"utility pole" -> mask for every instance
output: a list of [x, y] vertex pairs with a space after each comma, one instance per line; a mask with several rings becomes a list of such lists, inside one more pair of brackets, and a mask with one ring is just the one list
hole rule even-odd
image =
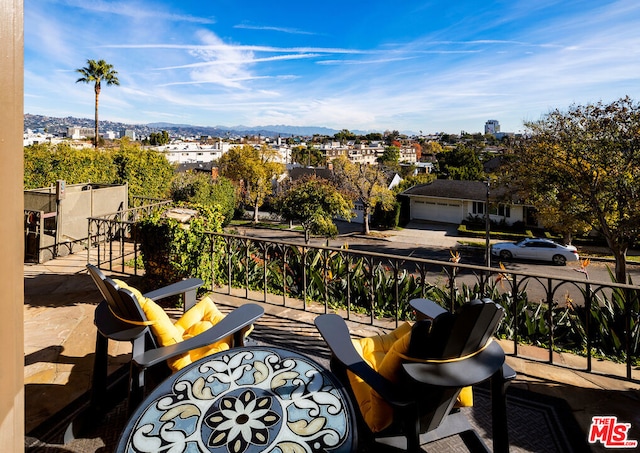
[[485, 266], [490, 267], [491, 265], [490, 235], [490, 225], [489, 206], [490, 184], [490, 179], [488, 176], [486, 182], [486, 193], [485, 216], [485, 231], [486, 235], [485, 252]]

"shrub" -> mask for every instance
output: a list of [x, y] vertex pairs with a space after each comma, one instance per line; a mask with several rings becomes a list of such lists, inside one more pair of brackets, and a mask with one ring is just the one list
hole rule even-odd
[[202, 291], [212, 287], [212, 276], [216, 269], [217, 265], [212, 259], [214, 243], [214, 237], [207, 232], [222, 232], [223, 216], [216, 207], [210, 207], [192, 204], [181, 204], [181, 208], [193, 210], [195, 214], [186, 224], [167, 215], [170, 210], [176, 208], [167, 208], [141, 220], [137, 225], [137, 230], [140, 238], [146, 281], [153, 287], [159, 287], [189, 277], [199, 277], [206, 283], [202, 286]]

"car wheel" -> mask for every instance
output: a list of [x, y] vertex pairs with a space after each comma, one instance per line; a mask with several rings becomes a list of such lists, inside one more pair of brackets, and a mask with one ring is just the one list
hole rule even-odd
[[510, 251], [506, 250], [502, 250], [500, 253], [500, 258], [504, 260], [511, 260], [512, 258], [512, 254]]
[[552, 259], [552, 262], [556, 265], [562, 266], [566, 265], [566, 259], [564, 256], [560, 255], [554, 255]]

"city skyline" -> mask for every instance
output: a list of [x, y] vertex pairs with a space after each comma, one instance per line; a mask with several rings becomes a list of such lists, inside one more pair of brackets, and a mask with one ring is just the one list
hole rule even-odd
[[132, 2], [61, 0], [35, 0], [25, 3], [25, 113], [53, 116], [92, 116], [94, 98], [93, 87], [75, 83], [87, 59], [104, 59], [117, 70], [121, 86], [104, 86], [100, 96], [100, 119], [135, 124], [162, 122], [200, 126], [246, 126], [283, 125], [358, 130], [390, 130], [456, 133], [483, 131], [486, 120], [497, 119], [503, 132], [523, 131], [523, 121], [536, 120], [552, 109], [566, 110], [570, 105], [614, 100], [625, 96], [638, 97], [640, 66], [640, 5], [630, 0], [599, 2], [592, 1], [486, 2], [408, 1], [390, 5], [386, 2], [338, 2], [327, 0], [320, 7], [298, 2], [219, 1], [214, 3], [146, 0]]

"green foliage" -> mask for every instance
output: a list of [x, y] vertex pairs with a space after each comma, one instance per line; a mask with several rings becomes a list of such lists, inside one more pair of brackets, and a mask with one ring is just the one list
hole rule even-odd
[[215, 242], [213, 237], [209, 232], [222, 232], [223, 215], [215, 208], [198, 205], [184, 204], [179, 207], [195, 210], [198, 214], [186, 224], [167, 216], [167, 208], [139, 221], [136, 226], [136, 230], [139, 235], [146, 278], [151, 287], [157, 287], [169, 284], [190, 277], [199, 277], [205, 282], [202, 291], [212, 287], [212, 277], [217, 271], [217, 263], [212, 260]]
[[78, 149], [64, 143], [56, 145], [41, 144], [24, 147], [24, 189], [31, 189], [47, 187], [53, 184], [59, 179], [65, 180], [68, 184], [74, 184], [91, 182], [96, 183], [114, 183], [116, 179], [116, 168], [112, 159], [112, 153], [107, 151], [88, 149]]
[[336, 236], [338, 232], [337, 227], [333, 221], [335, 217], [351, 218], [353, 205], [350, 200], [345, 197], [333, 183], [325, 179], [310, 176], [294, 182], [281, 194], [273, 202], [273, 208], [287, 220], [300, 222], [305, 230], [305, 237], [308, 243], [310, 234], [332, 237]]
[[215, 180], [208, 174], [197, 172], [187, 172], [176, 174], [171, 183], [170, 192], [171, 199], [177, 202], [186, 202], [204, 205], [205, 206], [216, 206], [224, 217], [223, 226], [227, 225], [231, 222], [236, 206], [236, 194], [234, 186], [229, 179], [223, 177], [219, 177]]
[[334, 139], [343, 143], [350, 140], [355, 140], [356, 138], [356, 134], [351, 132], [347, 129], [342, 129], [341, 131], [335, 134], [334, 135]]
[[453, 150], [442, 152], [436, 155], [440, 171], [447, 179], [460, 180], [471, 180], [475, 181], [484, 179], [484, 170], [477, 151], [459, 143]]
[[297, 146], [292, 149], [291, 158], [292, 162], [301, 164], [301, 165], [314, 167], [323, 166], [326, 164], [326, 156], [324, 152], [320, 149], [315, 147], [307, 146]]
[[154, 132], [150, 133], [148, 140], [148, 144], [153, 145], [151, 146], [163, 145], [167, 144], [170, 140], [168, 132], [164, 130], [160, 132]]
[[174, 175], [174, 168], [162, 154], [157, 151], [149, 149], [142, 149], [138, 144], [131, 144], [126, 140], [122, 140], [119, 149], [113, 154], [113, 161], [117, 170], [115, 183], [128, 183], [130, 196], [137, 196], [155, 198], [162, 198], [168, 195], [171, 182]]
[[399, 165], [400, 153], [400, 149], [396, 146], [387, 146], [384, 150], [382, 155], [378, 159], [378, 163], [394, 171], [398, 172], [400, 167]]
[[365, 165], [351, 162], [344, 156], [340, 156], [333, 161], [334, 169], [334, 173], [338, 185], [351, 199], [359, 201], [364, 206], [363, 214], [364, 218], [363, 231], [366, 235], [370, 232], [369, 225], [369, 215], [372, 214], [374, 208], [379, 204], [383, 210], [387, 210], [392, 209], [396, 200], [394, 194], [388, 187], [387, 176], [383, 168], [378, 165]]
[[258, 222], [258, 210], [273, 192], [272, 180], [284, 171], [284, 165], [276, 161], [277, 151], [265, 146], [259, 149], [247, 145], [240, 147], [233, 148], [223, 155], [219, 162], [220, 175], [228, 178], [234, 182], [240, 195], [240, 199], [245, 203], [254, 208], [254, 222]]
[[428, 173], [421, 173], [414, 175], [409, 175], [403, 178], [401, 182], [393, 188], [394, 193], [398, 194], [416, 185], [423, 184], [427, 184], [432, 182], [436, 178], [435, 175]]
[[87, 59], [87, 66], [75, 70], [82, 76], [76, 80], [76, 84], [80, 82], [94, 85], [95, 101], [95, 109], [94, 144], [96, 149], [101, 139], [99, 135], [99, 107], [99, 96], [101, 91], [101, 87], [103, 82], [107, 85], [119, 85], [120, 83], [117, 76], [117, 72], [112, 65], [103, 60], [97, 60]]
[[173, 176], [173, 167], [162, 154], [152, 150], [143, 150], [137, 145], [131, 145], [124, 139], [117, 151], [107, 150], [78, 149], [66, 144], [50, 145], [46, 144], [29, 146], [24, 148], [24, 188], [29, 189], [51, 186], [58, 179], [64, 180], [69, 184], [87, 183], [118, 184], [128, 183], [130, 196], [161, 198], [167, 195], [170, 182]]
[[372, 219], [372, 224], [377, 227], [380, 228], [392, 229], [397, 227], [399, 224], [400, 215], [401, 211], [401, 203], [396, 202], [391, 209], [385, 210], [381, 209], [381, 205], [377, 205], [373, 212]]
[[563, 233], [570, 234], [583, 231], [586, 223], [604, 235], [616, 261], [616, 280], [624, 284], [626, 277], [626, 252], [637, 236], [640, 228], [640, 197], [638, 193], [640, 181], [640, 105], [627, 97], [607, 104], [601, 102], [584, 106], [572, 106], [565, 112], [554, 110], [537, 122], [527, 123], [528, 137], [515, 143], [514, 156], [502, 179], [539, 209], [543, 221], [547, 222]]

